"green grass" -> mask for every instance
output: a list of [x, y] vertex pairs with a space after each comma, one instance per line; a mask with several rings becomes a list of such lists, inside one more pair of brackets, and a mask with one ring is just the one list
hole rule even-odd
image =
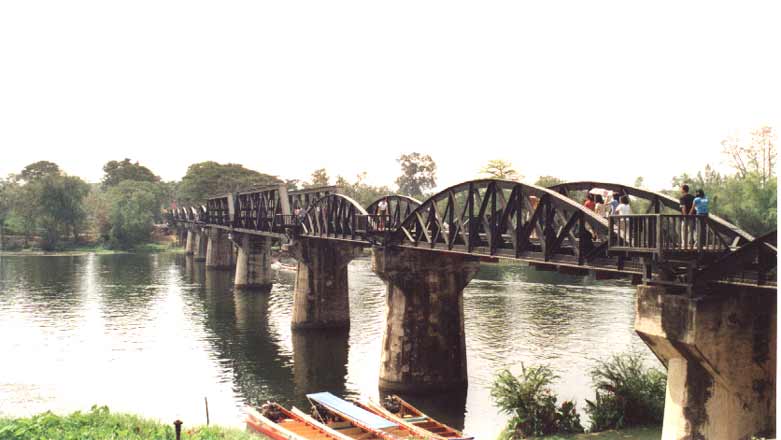
[[[62, 416], [47, 412], [27, 418], [0, 419], [0, 439], [7, 440], [157, 440], [170, 440], [175, 438], [173, 425], [142, 418], [131, 414], [111, 413], [107, 407], [94, 407], [88, 412], [75, 412], [66, 416]], [[237, 429], [212, 426], [189, 427], [183, 424], [182, 431], [182, 440], [258, 440], [259, 437]]]
[[594, 433], [567, 435], [558, 435], [542, 437], [538, 439], [553, 440], [659, 440], [661, 437], [662, 426], [646, 427], [624, 429], [619, 431], [611, 430]]

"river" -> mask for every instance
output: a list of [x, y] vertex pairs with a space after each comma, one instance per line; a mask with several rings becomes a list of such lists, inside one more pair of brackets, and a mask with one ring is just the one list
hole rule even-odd
[[[230, 271], [211, 271], [179, 253], [66, 256], [0, 256], [0, 416], [19, 416], [50, 410], [63, 413], [87, 409], [94, 404], [107, 405], [114, 411], [132, 412], [170, 422], [179, 417], [186, 425], [205, 424], [204, 396], [208, 398], [211, 423], [241, 426], [241, 406], [271, 400], [308, 409], [304, 393], [326, 390], [341, 396], [378, 398], [378, 374], [385, 305], [384, 284], [371, 270], [369, 258], [355, 259], [349, 266], [351, 331], [292, 333], [290, 327], [294, 273], [279, 271], [271, 293], [234, 292]], [[468, 392], [426, 397], [408, 397], [412, 403], [479, 438], [496, 438], [505, 419], [492, 404], [489, 389], [496, 372], [506, 367], [517, 373], [522, 365], [548, 363], [560, 377], [554, 388], [561, 398], [577, 400], [585, 425], [584, 399], [593, 398], [588, 371], [598, 359], [632, 349], [641, 350], [652, 366], [660, 365], [633, 331], [634, 288], [625, 281], [597, 281], [519, 266], [485, 264], [463, 293], [469, 382]]]

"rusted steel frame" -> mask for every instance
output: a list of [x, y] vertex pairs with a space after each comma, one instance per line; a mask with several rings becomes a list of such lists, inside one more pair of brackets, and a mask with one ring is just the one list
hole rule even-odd
[[[454, 249], [457, 245], [459, 237], [463, 237], [466, 250], [470, 252], [481, 249], [475, 253], [493, 255], [515, 251], [518, 256], [529, 248], [531, 232], [537, 228], [542, 249], [547, 251], [547, 259], [561, 251], [563, 242], [569, 238], [575, 254], [579, 252], [572, 236], [576, 224], [580, 224], [574, 212], [581, 212], [584, 225], [591, 225], [592, 229], [607, 237], [607, 221], [593, 213], [585, 212], [586, 208], [559, 194], [543, 188], [513, 182], [497, 180], [480, 180], [463, 183], [449, 188], [432, 197], [414, 210], [390, 236], [385, 245], [394, 245], [406, 242], [416, 245], [423, 241], [433, 248]], [[456, 215], [456, 194], [465, 194], [465, 202], [461, 215]], [[539, 201], [536, 209], [531, 210], [530, 195], [535, 195]], [[524, 203], [532, 214], [529, 222], [524, 222]], [[563, 212], [568, 211], [574, 213], [565, 217]]]
[[[513, 224], [513, 215], [517, 213], [520, 205], [518, 200], [518, 195], [521, 191], [519, 186], [513, 187], [509, 196], [509, 202], [504, 196], [504, 192], [500, 191], [498, 194], [502, 207], [503, 205], [502, 213], [497, 226], [498, 235], [502, 238], [504, 233], [508, 233], [511, 245], [513, 250], [517, 248], [517, 242], [516, 231], [519, 224], [517, 215], [515, 218], [516, 222]], [[501, 242], [504, 242], [503, 237]]]
[[759, 267], [759, 273], [766, 272], [777, 266], [777, 247], [773, 244], [777, 238], [777, 231], [776, 230], [757, 238], [750, 243], [720, 258], [711, 264], [697, 271], [694, 277], [695, 282], [703, 282], [717, 279], [731, 272], [748, 264], [752, 264], [756, 262], [765, 264], [765, 267]]
[[305, 211], [302, 226], [304, 235], [324, 237], [332, 236], [338, 238], [359, 239], [354, 228], [357, 222], [356, 215], [368, 216], [364, 209], [354, 200], [342, 194], [330, 194], [314, 201]]
[[543, 239], [543, 234], [539, 224], [539, 220], [542, 216], [545, 209], [545, 205], [547, 202], [547, 195], [543, 195], [539, 200], [537, 205], [534, 209], [528, 222], [523, 226], [521, 234], [518, 241], [524, 245], [516, 250], [520, 252], [528, 250], [530, 246], [530, 239], [532, 231], [536, 229], [540, 238]]
[[554, 221], [555, 216], [554, 213], [554, 208], [552, 205], [550, 197], [546, 197], [544, 205], [544, 215], [543, 236], [541, 241], [543, 253], [547, 262], [552, 255], [555, 249], [553, 243], [555, 239], [556, 235]]
[[567, 222], [563, 227], [555, 238], [552, 244], [550, 252], [553, 253], [560, 249], [563, 242], [572, 228], [576, 224], [581, 220], [582, 216], [581, 212], [577, 211], [570, 216]]
[[414, 198], [408, 196], [397, 194], [392, 194], [380, 198], [374, 201], [364, 209], [371, 215], [377, 215], [378, 205], [382, 200], [386, 200], [388, 207], [388, 214], [394, 215], [398, 216], [400, 222], [402, 215], [406, 216], [415, 208], [420, 207], [421, 202]]
[[467, 251], [470, 252], [475, 248], [476, 238], [479, 239], [476, 218], [474, 214], [475, 194], [476, 190], [473, 182], [469, 182], [468, 186], [467, 203], [468, 209], [467, 230]]

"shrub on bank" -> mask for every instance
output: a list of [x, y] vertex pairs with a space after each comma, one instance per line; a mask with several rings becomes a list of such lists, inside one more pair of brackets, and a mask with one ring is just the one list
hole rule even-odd
[[534, 366], [527, 368], [523, 364], [521, 375], [517, 377], [507, 370], [500, 372], [493, 385], [491, 394], [501, 411], [512, 416], [502, 435], [504, 439], [520, 439], [532, 436], [540, 436], [558, 433], [574, 433], [583, 432], [579, 417], [575, 409], [575, 404], [570, 401], [563, 401], [561, 406], [557, 406], [557, 399], [550, 389], [551, 384], [557, 377], [548, 366]]
[[[70, 440], [101, 440], [112, 439], [135, 440], [170, 440], [176, 438], [172, 424], [164, 424], [129, 414], [111, 413], [107, 407], [93, 406], [89, 412], [83, 413], [78, 411], [66, 416], [61, 416], [48, 412], [42, 413], [28, 418], [0, 419], [0, 440], [32, 440], [47, 439]], [[189, 429], [185, 427], [182, 433], [182, 439], [193, 440], [257, 440], [257, 437], [239, 430], [216, 427], [198, 427]]]
[[600, 431], [610, 429], [620, 429], [625, 427], [661, 424], [663, 420], [666, 384], [666, 374], [658, 369], [645, 367], [641, 355], [635, 352], [613, 355], [610, 359], [601, 361], [590, 371], [595, 390], [595, 397], [593, 401], [586, 400], [586, 409], [591, 421], [591, 431]]

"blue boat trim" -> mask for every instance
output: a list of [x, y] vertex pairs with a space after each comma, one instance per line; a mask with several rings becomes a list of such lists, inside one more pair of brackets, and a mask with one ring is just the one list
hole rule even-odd
[[350, 417], [367, 427], [378, 430], [395, 427], [398, 427], [399, 425], [356, 406], [328, 392], [306, 394], [307, 398], [333, 410]]

